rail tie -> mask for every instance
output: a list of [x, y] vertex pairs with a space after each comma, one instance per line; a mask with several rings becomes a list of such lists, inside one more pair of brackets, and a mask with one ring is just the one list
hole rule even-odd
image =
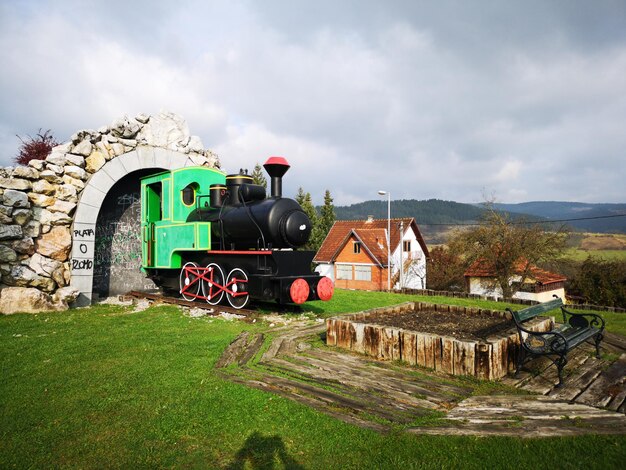
[[212, 316], [218, 316], [222, 313], [226, 313], [238, 315], [245, 317], [243, 321], [249, 321], [256, 320], [258, 313], [256, 310], [246, 309], [236, 309], [231, 307], [220, 305], [212, 305], [205, 303], [189, 301], [179, 298], [165, 296], [161, 294], [157, 294], [139, 291], [129, 291], [121, 297], [133, 299], [146, 299], [152, 301], [166, 304], [170, 304], [192, 308], [197, 308], [207, 310], [207, 315]]

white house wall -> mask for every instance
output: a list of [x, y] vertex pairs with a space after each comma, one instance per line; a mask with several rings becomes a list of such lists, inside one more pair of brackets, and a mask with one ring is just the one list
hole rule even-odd
[[328, 264], [324, 263], [322, 264], [318, 264], [316, 268], [315, 267], [315, 272], [319, 273], [321, 276], [325, 276], [330, 278], [333, 282], [335, 281], [334, 272], [334, 265], [332, 264]]
[[[492, 280], [491, 282], [485, 278], [471, 277], [469, 280], [469, 293], [491, 297], [502, 298], [503, 294], [502, 289], [498, 286], [494, 286]], [[557, 288], [557, 289], [536, 293], [519, 291], [513, 295], [513, 299], [530, 300], [541, 302], [545, 302], [553, 299], [554, 294], [565, 300], [565, 292], [564, 288]]]
[[[403, 235], [402, 242], [392, 254], [392, 276], [398, 272], [400, 266], [404, 266], [404, 262], [408, 259], [409, 255], [413, 256], [414, 262], [410, 269], [405, 270], [403, 280], [403, 287], [410, 289], [426, 289], [426, 256], [421, 246], [418, 241], [415, 233], [411, 227], [407, 227]], [[404, 252], [403, 248], [404, 241], [411, 241], [411, 252]], [[395, 286], [400, 289], [399, 282]]]

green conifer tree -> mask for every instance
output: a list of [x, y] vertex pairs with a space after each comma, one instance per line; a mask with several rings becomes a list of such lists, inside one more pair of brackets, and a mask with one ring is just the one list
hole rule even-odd
[[314, 227], [311, 238], [311, 243], [316, 252], [320, 247], [334, 223], [336, 219], [333, 202], [333, 199], [329, 190], [325, 190], [324, 203], [320, 209], [320, 215]]
[[257, 162], [251, 175], [253, 179], [254, 184], [260, 185], [267, 189], [267, 181], [263, 173], [263, 169], [261, 165]]
[[299, 186], [298, 191], [295, 197], [296, 202], [302, 207], [304, 203], [306, 194], [305, 193], [302, 187], [300, 187]]
[[317, 250], [314, 237], [317, 230], [316, 228], [319, 222], [319, 216], [312, 200], [311, 194], [308, 192], [305, 193], [302, 187], [300, 187], [295, 197], [295, 199], [309, 218], [312, 225], [311, 235], [307, 244], [301, 248], [308, 250]]

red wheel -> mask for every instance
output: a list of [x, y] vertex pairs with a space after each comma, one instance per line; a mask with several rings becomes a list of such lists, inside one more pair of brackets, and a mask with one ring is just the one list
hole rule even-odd
[[322, 277], [317, 285], [317, 294], [320, 300], [327, 301], [331, 299], [333, 295], [334, 291], [334, 287], [333, 283], [331, 279], [327, 277]]
[[187, 262], [180, 271], [179, 281], [180, 293], [185, 300], [192, 301], [196, 299], [200, 290], [200, 280], [198, 274], [198, 265], [193, 262]]
[[245, 272], [239, 268], [235, 268], [228, 275], [226, 283], [227, 290], [226, 292], [228, 301], [233, 308], [240, 309], [246, 306], [249, 299], [249, 295], [247, 291], [248, 287], [248, 278]]
[[202, 292], [208, 303], [212, 305], [216, 305], [220, 303], [224, 295], [223, 285], [224, 287], [224, 275], [220, 266], [214, 263], [207, 264], [205, 278], [202, 282]]
[[290, 296], [292, 301], [297, 304], [301, 304], [305, 302], [308, 298], [310, 291], [308, 283], [302, 278], [298, 278], [291, 284], [290, 289]]

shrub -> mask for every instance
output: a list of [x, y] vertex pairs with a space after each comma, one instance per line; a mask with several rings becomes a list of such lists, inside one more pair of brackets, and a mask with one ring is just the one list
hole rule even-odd
[[427, 269], [427, 289], [446, 291], [463, 291], [465, 284], [464, 273], [465, 267], [462, 259], [448, 249], [441, 247], [435, 247], [430, 250], [430, 263]]
[[612, 260], [605, 260], [592, 257], [588, 257], [582, 264], [571, 280], [568, 287], [568, 293], [584, 297], [586, 301], [592, 304], [626, 308], [626, 261]]
[[14, 160], [15, 163], [21, 165], [26, 165], [32, 160], [44, 160], [50, 153], [53, 147], [59, 144], [51, 133], [51, 130], [47, 130], [42, 134], [41, 127], [35, 137], [29, 135], [24, 139], [18, 135], [17, 136], [21, 143], [18, 154]]

